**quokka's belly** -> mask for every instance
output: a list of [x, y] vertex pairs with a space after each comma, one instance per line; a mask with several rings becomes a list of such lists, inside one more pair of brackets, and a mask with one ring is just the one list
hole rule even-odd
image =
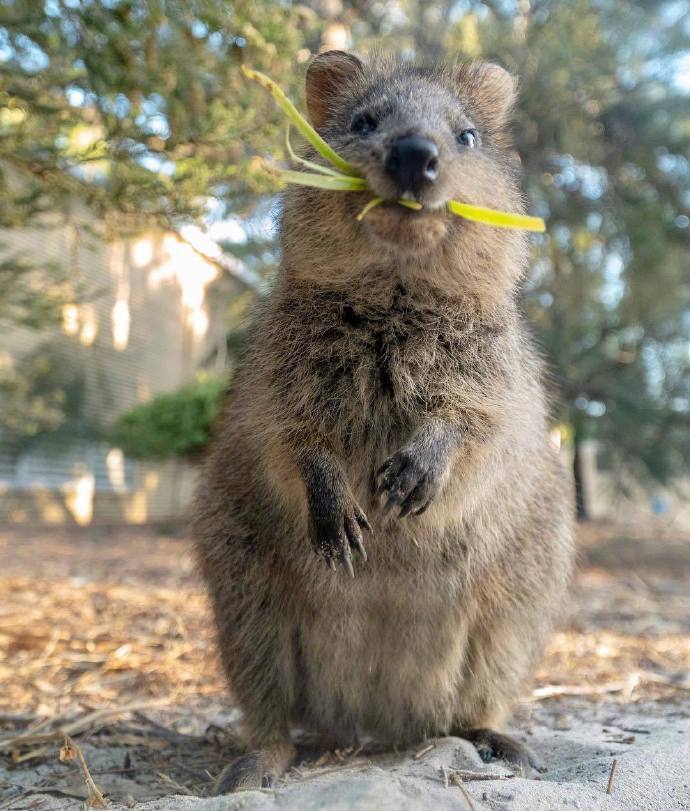
[[456, 709], [466, 651], [466, 626], [457, 610], [445, 600], [435, 602], [421, 576], [417, 582], [398, 579], [379, 583], [350, 581], [331, 604], [297, 622], [298, 654], [296, 679], [299, 689], [302, 720], [344, 745], [363, 733], [391, 743], [411, 742], [447, 729], [451, 726]]

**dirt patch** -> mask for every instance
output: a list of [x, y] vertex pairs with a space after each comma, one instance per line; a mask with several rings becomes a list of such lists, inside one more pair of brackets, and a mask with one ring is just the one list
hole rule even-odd
[[[161, 808], [188, 807], [170, 795], [197, 797], [207, 794], [213, 778], [237, 749], [236, 716], [218, 668], [205, 597], [196, 578], [185, 539], [173, 534], [129, 529], [76, 531], [46, 529], [34, 532], [0, 531], [0, 754], [0, 808], [77, 808], [91, 796], [78, 756], [59, 762], [66, 732], [81, 751], [93, 782], [111, 803], [125, 807], [167, 797]], [[597, 742], [610, 770], [610, 753], [649, 743], [648, 732], [625, 731], [641, 727], [640, 717], [663, 722], [684, 718], [690, 695], [690, 539], [618, 527], [589, 527], [582, 533], [582, 568], [573, 595], [573, 610], [568, 624], [554, 638], [537, 673], [534, 693], [526, 698], [517, 715], [516, 727], [551, 748], [561, 747], [559, 769], [574, 767], [567, 744], [594, 724]], [[398, 768], [374, 751], [316, 753], [305, 741], [302, 766], [290, 773], [286, 788], [312, 779], [337, 780], [338, 773], [383, 768], [388, 781]], [[416, 781], [413, 756], [403, 778]]]

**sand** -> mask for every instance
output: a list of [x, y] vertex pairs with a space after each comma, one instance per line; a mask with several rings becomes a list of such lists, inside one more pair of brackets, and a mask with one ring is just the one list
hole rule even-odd
[[[557, 809], [667, 811], [690, 809], [690, 714], [684, 702], [653, 702], [627, 705], [609, 701], [594, 706], [589, 700], [551, 700], [534, 707], [530, 719], [514, 729], [515, 735], [531, 745], [548, 765], [548, 772], [529, 778], [515, 777], [503, 762], [483, 763], [469, 742], [450, 737], [428, 742], [433, 748], [416, 758], [426, 745], [405, 753], [355, 757], [342, 765], [321, 767], [306, 766], [292, 772], [273, 789], [207, 798], [176, 794], [150, 801], [140, 783], [106, 772], [123, 765], [127, 747], [83, 745], [83, 750], [98, 786], [109, 798], [110, 809], [136, 808], [145, 811], [203, 811], [270, 809], [360, 811], [403, 811], [415, 809], [550, 811]], [[6, 793], [0, 808], [53, 811], [70, 811], [83, 808], [87, 794], [80, 772], [75, 765], [52, 763], [13, 771], [0, 767], [0, 785], [14, 784], [12, 794]], [[50, 775], [60, 774], [59, 793], [48, 794], [30, 791], [33, 785], [50, 783]], [[614, 758], [617, 762], [610, 795], [607, 790]]]

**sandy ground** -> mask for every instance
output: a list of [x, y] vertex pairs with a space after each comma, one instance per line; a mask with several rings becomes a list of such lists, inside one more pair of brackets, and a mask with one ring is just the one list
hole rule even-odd
[[555, 636], [536, 677], [535, 690], [519, 705], [512, 731], [536, 750], [549, 769], [537, 779], [515, 778], [502, 762], [483, 764], [471, 745], [454, 737], [429, 741], [408, 752], [317, 752], [303, 740], [298, 765], [275, 788], [220, 798], [207, 797], [213, 778], [237, 749], [236, 714], [218, 671], [204, 596], [194, 576], [184, 538], [147, 531], [0, 531], [0, 809], [74, 809], [97, 806], [101, 795], [111, 808], [172, 809], [393, 809], [611, 809], [690, 809], [690, 540], [663, 528], [590, 527], [581, 534], [582, 568], [573, 596], [571, 620]]

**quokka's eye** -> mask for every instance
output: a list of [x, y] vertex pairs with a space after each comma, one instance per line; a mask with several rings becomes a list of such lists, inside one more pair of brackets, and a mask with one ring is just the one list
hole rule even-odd
[[362, 113], [353, 120], [351, 127], [352, 132], [362, 136], [365, 136], [377, 129], [377, 121], [368, 113]]
[[478, 141], [478, 134], [476, 129], [472, 128], [468, 128], [460, 132], [456, 137], [458, 144], [470, 148], [476, 148]]

